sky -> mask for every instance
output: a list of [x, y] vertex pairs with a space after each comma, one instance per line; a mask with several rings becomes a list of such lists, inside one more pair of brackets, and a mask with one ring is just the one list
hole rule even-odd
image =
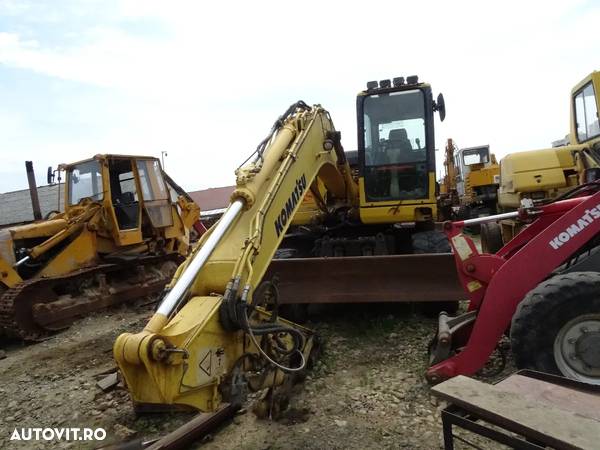
[[447, 116], [443, 124], [436, 120], [436, 143], [441, 161], [445, 140], [452, 137], [460, 148], [488, 144], [498, 157], [517, 151], [546, 147], [569, 132], [569, 97], [572, 86], [598, 67], [593, 55], [600, 55], [597, 25], [600, 21], [600, 1], [376, 1], [245, 1], [21, 0], [0, 0], [0, 193], [27, 187], [24, 160], [33, 160], [39, 186], [45, 183], [47, 167], [90, 157], [98, 152], [160, 156], [165, 151], [165, 170], [188, 191], [234, 184], [234, 170], [269, 131], [274, 120], [292, 103], [299, 99], [328, 108], [346, 149], [356, 149], [355, 95], [368, 81], [416, 74], [445, 96]]

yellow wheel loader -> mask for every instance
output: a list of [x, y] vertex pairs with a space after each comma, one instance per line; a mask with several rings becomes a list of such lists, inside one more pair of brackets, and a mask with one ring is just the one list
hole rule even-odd
[[[570, 119], [570, 131], [567, 145], [544, 149], [512, 153], [504, 157], [500, 162], [500, 184], [498, 192], [498, 205], [500, 212], [510, 212], [518, 209], [524, 201], [533, 204], [540, 204], [557, 199], [564, 193], [577, 186], [600, 177], [600, 128], [598, 114], [600, 107], [600, 72], [595, 71], [588, 75], [572, 89], [570, 99], [571, 110]], [[488, 223], [482, 226], [482, 242], [485, 246], [484, 251], [495, 252], [506, 242], [510, 241], [522, 228], [520, 222], [512, 220], [503, 220], [498, 223]]]
[[[445, 249], [447, 244], [433, 229], [436, 206], [433, 124], [434, 110], [445, 114], [443, 97], [433, 100], [430, 86], [410, 77], [371, 83], [357, 97], [359, 151], [354, 155], [345, 154], [328, 112], [318, 105], [312, 107], [297, 101], [281, 116], [250, 158], [236, 172], [237, 186], [221, 219], [206, 233], [166, 289], [158, 310], [141, 332], [122, 334], [114, 344], [114, 355], [137, 410], [160, 410], [186, 407], [209, 412], [241, 403], [247, 391], [269, 388], [258, 403], [258, 412], [272, 415], [285, 406], [285, 393], [310, 365], [318, 344], [312, 331], [282, 318], [278, 307], [288, 301], [384, 301], [445, 299], [445, 295], [455, 298], [456, 277], [451, 253], [436, 255], [402, 254]], [[282, 248], [296, 258], [272, 260]], [[306, 223], [289, 228], [296, 216]], [[372, 290], [354, 289], [361, 280]], [[310, 192], [311, 202], [302, 203]], [[319, 210], [307, 213], [307, 208], [315, 207]], [[301, 253], [312, 246], [308, 256]]]
[[36, 340], [48, 333], [68, 326], [77, 317], [107, 306], [162, 290], [190, 249], [190, 233], [199, 216], [199, 209], [187, 195], [163, 173], [158, 160], [152, 157], [113, 155], [97, 155], [90, 159], [60, 166], [66, 173], [64, 212], [54, 214], [50, 219], [0, 230], [0, 334]]

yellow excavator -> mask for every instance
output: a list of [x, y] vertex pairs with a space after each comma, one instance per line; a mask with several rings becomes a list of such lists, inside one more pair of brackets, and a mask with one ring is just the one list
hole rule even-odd
[[67, 327], [75, 318], [104, 307], [162, 290], [190, 250], [190, 235], [199, 217], [199, 208], [185, 192], [161, 170], [159, 161], [153, 157], [116, 155], [97, 155], [90, 159], [60, 166], [59, 173], [65, 171], [64, 211], [44, 220], [0, 230], [0, 334], [38, 341], [50, 332]]
[[[436, 109], [443, 120], [445, 109], [442, 95], [434, 102], [429, 84], [419, 83], [416, 76], [370, 83], [357, 99], [359, 148], [357, 154], [345, 154], [328, 112], [318, 105], [310, 107], [303, 102], [294, 103], [278, 120], [252, 156], [236, 172], [237, 181], [230, 204], [223, 216], [203, 237], [167, 287], [157, 311], [141, 332], [121, 334], [114, 344], [114, 355], [137, 410], [160, 410], [185, 407], [207, 412], [242, 402], [246, 391], [268, 388], [258, 403], [258, 411], [273, 413], [285, 406], [285, 392], [310, 364], [318, 345], [312, 331], [280, 317], [279, 306], [295, 291], [322, 291], [321, 280], [328, 278], [342, 284], [336, 295], [347, 294], [347, 301], [353, 301], [354, 270], [363, 270], [363, 276], [391, 284], [397, 298], [408, 297], [417, 301], [420, 295], [411, 290], [416, 277], [420, 283], [435, 271], [435, 255], [402, 254], [408, 247], [408, 254], [439, 249], [448, 242], [432, 227], [436, 211], [433, 116]], [[290, 225], [309, 191], [320, 212], [292, 231]], [[355, 301], [381, 300], [389, 295], [383, 285], [373, 286], [373, 291]], [[282, 244], [295, 258], [279, 260], [288, 270], [272, 261]], [[315, 270], [321, 271], [309, 284], [302, 279]], [[451, 254], [441, 254], [442, 259], [450, 259], [450, 273], [455, 273]], [[436, 290], [437, 279], [430, 285], [421, 286], [421, 290]], [[297, 255], [312, 246], [312, 258]], [[379, 273], [372, 268], [388, 268]]]

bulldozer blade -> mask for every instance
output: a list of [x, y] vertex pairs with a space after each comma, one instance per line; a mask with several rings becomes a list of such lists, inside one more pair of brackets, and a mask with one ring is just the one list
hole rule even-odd
[[278, 278], [279, 304], [305, 303], [309, 304], [324, 303], [413, 302], [459, 301], [466, 297], [458, 278], [453, 253], [443, 254], [420, 254], [350, 257], [305, 258], [277, 259], [272, 261], [264, 279]]

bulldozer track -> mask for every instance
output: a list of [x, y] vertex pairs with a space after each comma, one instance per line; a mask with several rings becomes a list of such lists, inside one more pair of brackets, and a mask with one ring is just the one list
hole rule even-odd
[[[69, 306], [62, 310], [58, 308], [52, 310], [48, 322], [42, 323], [36, 319], [35, 307], [44, 306], [50, 306], [60, 298], [51, 290], [54, 286], [83, 282], [94, 279], [95, 275], [117, 273], [124, 270], [130, 271], [142, 269], [160, 269], [161, 264], [171, 261], [177, 264], [176, 255], [166, 255], [141, 258], [121, 263], [109, 263], [79, 270], [69, 274], [48, 278], [41, 278], [25, 281], [17, 286], [0, 293], [0, 335], [15, 337], [28, 341], [37, 341], [42, 340], [52, 333], [67, 327], [78, 317], [86, 313], [102, 309], [111, 305], [121, 303], [160, 291], [171, 278], [172, 273], [167, 273], [162, 277], [142, 280], [141, 284], [132, 283], [120, 292], [111, 292], [111, 285], [105, 292], [98, 292], [92, 299], [72, 298]], [[59, 317], [59, 320], [52, 322], [52, 317]]]

